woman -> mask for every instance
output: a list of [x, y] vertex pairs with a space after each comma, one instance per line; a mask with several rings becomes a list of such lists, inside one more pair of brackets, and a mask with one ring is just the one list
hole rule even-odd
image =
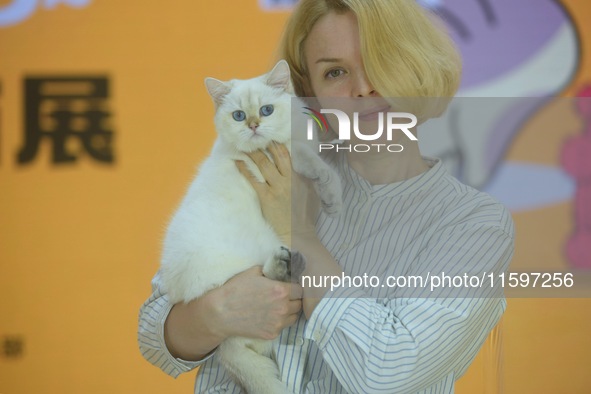
[[[419, 287], [406, 294], [393, 286], [339, 287], [330, 292], [323, 288], [275, 282], [262, 277], [260, 268], [252, 268], [189, 304], [168, 305], [165, 294], [160, 294], [158, 274], [153, 281], [154, 293], [141, 310], [139, 335], [142, 354], [172, 377], [200, 365], [195, 392], [241, 392], [215, 360], [215, 347], [228, 336], [280, 338], [275, 356], [285, 384], [296, 393], [424, 393], [452, 393], [455, 382], [465, 371], [505, 309], [505, 299], [484, 294], [455, 293], [447, 297], [431, 298]], [[270, 147], [276, 164], [259, 151], [251, 155], [268, 182], [263, 184], [250, 180], [260, 199], [264, 215], [286, 242], [307, 261], [304, 274], [309, 277], [378, 274], [380, 278], [422, 276], [429, 272], [460, 276], [465, 273], [497, 273], [506, 270], [513, 252], [513, 225], [508, 211], [487, 196], [459, 183], [446, 173], [440, 161], [421, 157], [417, 143], [400, 134], [394, 142], [405, 146], [402, 152], [333, 153], [326, 156], [342, 176], [344, 207], [340, 217], [330, 218], [318, 211], [318, 203], [300, 178], [291, 176], [290, 157], [283, 146]], [[289, 61], [296, 94], [316, 97], [321, 104], [332, 98], [357, 99], [393, 103], [384, 97], [452, 97], [457, 87], [461, 68], [455, 51], [446, 36], [441, 34], [414, 0], [301, 0], [290, 20], [283, 39], [283, 57]], [[421, 121], [442, 112], [447, 100], [414, 100], [411, 110]], [[296, 206], [291, 218], [286, 213], [292, 200]]]

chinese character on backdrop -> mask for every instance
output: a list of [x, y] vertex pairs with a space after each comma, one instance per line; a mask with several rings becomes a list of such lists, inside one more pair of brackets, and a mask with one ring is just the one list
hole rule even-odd
[[7, 358], [18, 358], [22, 356], [24, 352], [24, 341], [22, 337], [18, 336], [7, 336], [3, 338], [2, 345], [2, 355]]
[[18, 154], [18, 163], [25, 164], [34, 160], [42, 143], [50, 144], [53, 164], [75, 163], [84, 153], [99, 162], [114, 163], [113, 146], [114, 133], [110, 126], [110, 113], [107, 108], [109, 93], [107, 77], [33, 77], [24, 79], [24, 91], [24, 143]]

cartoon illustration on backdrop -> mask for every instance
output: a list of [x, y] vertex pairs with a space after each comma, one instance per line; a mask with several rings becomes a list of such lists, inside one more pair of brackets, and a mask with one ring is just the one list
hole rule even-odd
[[79, 8], [87, 5], [93, 0], [13, 0], [8, 4], [0, 8], [0, 27], [7, 27], [15, 25], [28, 19], [35, 11], [38, 8], [54, 9], [60, 3]]
[[461, 51], [464, 62], [464, 72], [460, 90], [445, 117], [426, 124], [421, 130], [421, 145], [426, 154], [442, 157], [449, 170], [464, 182], [489, 193], [499, 199], [514, 212], [536, 209], [574, 199], [577, 208], [574, 233], [565, 248], [565, 256], [572, 266], [582, 268], [591, 257], [589, 248], [582, 246], [581, 240], [589, 238], [589, 233], [581, 230], [580, 224], [583, 214], [577, 200], [583, 192], [580, 187], [575, 190], [581, 174], [580, 162], [569, 161], [565, 173], [562, 168], [534, 163], [504, 161], [508, 148], [528, 120], [572, 81], [578, 69], [580, 52], [579, 38], [574, 22], [559, 0], [418, 0], [425, 6], [436, 12], [443, 20]]
[[[560, 3], [553, 0], [421, 0], [422, 4], [430, 8], [443, 19], [460, 50], [464, 61], [463, 77], [458, 97], [478, 98], [474, 100], [456, 100], [450, 108], [445, 130], [435, 130], [427, 125], [420, 131], [425, 137], [421, 139], [425, 152], [443, 158], [451, 172], [467, 183], [480, 189], [487, 189], [493, 176], [498, 171], [508, 146], [524, 122], [551, 97], [559, 94], [574, 77], [579, 61], [579, 41], [573, 21]], [[478, 104], [479, 98], [499, 97]], [[474, 120], [478, 120], [479, 127], [474, 131]], [[478, 111], [479, 106], [487, 107]]]
[[580, 90], [577, 95], [586, 98], [575, 101], [575, 108], [582, 120], [582, 126], [580, 133], [567, 139], [562, 147], [561, 156], [561, 164], [565, 171], [574, 178], [576, 185], [573, 201], [574, 225], [573, 231], [566, 243], [565, 250], [567, 258], [573, 267], [591, 269], [591, 139], [591, 85], [587, 85]]

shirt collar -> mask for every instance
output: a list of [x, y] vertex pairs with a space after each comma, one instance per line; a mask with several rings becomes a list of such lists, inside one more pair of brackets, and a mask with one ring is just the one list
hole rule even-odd
[[337, 166], [345, 184], [350, 184], [357, 189], [362, 190], [374, 197], [390, 197], [399, 196], [404, 194], [415, 193], [428, 189], [447, 173], [440, 159], [422, 156], [430, 168], [426, 171], [409, 179], [389, 184], [376, 185], [372, 185], [353, 170], [348, 164], [347, 155], [343, 153], [338, 155]]

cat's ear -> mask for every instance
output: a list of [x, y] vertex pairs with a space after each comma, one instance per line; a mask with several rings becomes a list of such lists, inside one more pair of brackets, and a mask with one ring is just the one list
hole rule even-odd
[[288, 62], [282, 59], [277, 63], [271, 71], [267, 74], [266, 81], [268, 85], [273, 87], [282, 89], [286, 91], [291, 92], [292, 91], [291, 86], [290, 74], [290, 70]]
[[208, 92], [212, 99], [214, 103], [216, 108], [221, 104], [225, 96], [231, 91], [231, 87], [230, 83], [221, 81], [214, 78], [209, 77], [205, 79], [205, 84]]

